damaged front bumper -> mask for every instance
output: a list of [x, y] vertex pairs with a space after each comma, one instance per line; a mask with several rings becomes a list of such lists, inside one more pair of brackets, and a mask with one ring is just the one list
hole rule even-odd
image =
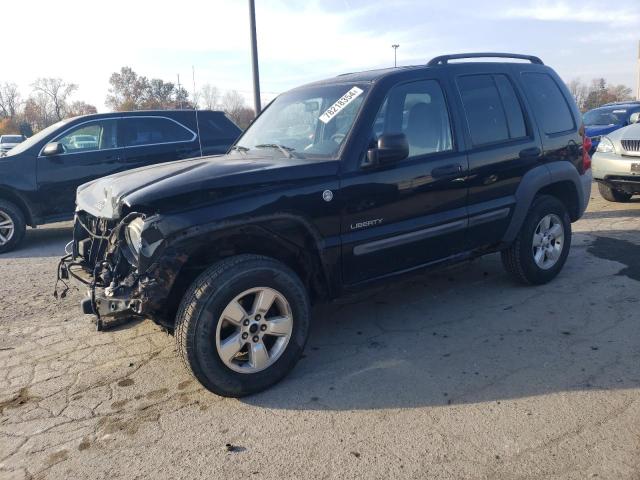
[[159, 261], [160, 254], [165, 251], [165, 237], [157, 225], [157, 216], [149, 217], [139, 213], [132, 213], [118, 221], [94, 217], [80, 210], [75, 216], [74, 227], [74, 237], [70, 250], [60, 261], [55, 296], [59, 282], [65, 286], [60, 296], [64, 296], [68, 287], [66, 281], [71, 278], [87, 287], [87, 296], [81, 303], [83, 313], [95, 315], [98, 331], [138, 318], [149, 317], [156, 320], [162, 316], [164, 304], [181, 264], [180, 258], [170, 258], [167, 264]]

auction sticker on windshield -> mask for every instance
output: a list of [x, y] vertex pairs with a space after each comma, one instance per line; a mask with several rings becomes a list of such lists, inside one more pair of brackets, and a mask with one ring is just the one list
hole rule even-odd
[[326, 124], [351, 102], [364, 92], [363, 90], [355, 86], [347, 92], [322, 114], [319, 118], [322, 122]]

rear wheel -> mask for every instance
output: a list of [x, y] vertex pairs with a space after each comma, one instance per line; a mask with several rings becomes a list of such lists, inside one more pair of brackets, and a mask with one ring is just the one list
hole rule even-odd
[[568, 213], [563, 203], [553, 196], [541, 195], [535, 199], [516, 239], [509, 248], [501, 252], [503, 265], [509, 274], [519, 282], [527, 284], [544, 284], [556, 277], [563, 267], [569, 252], [571, 241], [571, 225]]
[[602, 197], [606, 200], [612, 202], [626, 202], [630, 200], [633, 194], [631, 194], [617, 190], [599, 182], [598, 185], [598, 189]]
[[209, 268], [199, 277], [185, 294], [177, 315], [175, 335], [178, 349], [188, 369], [207, 389], [222, 396], [239, 397], [264, 390], [282, 379], [294, 366], [300, 358], [308, 335], [310, 311], [307, 293], [304, 286], [296, 274], [283, 264], [273, 259], [254, 255], [240, 255], [223, 260]]
[[0, 200], [0, 253], [6, 253], [18, 246], [24, 237], [26, 230], [26, 226], [24, 216], [19, 208], [14, 204], [4, 200]]

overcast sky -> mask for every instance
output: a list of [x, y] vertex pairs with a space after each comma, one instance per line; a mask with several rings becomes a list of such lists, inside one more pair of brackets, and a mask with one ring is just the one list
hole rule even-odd
[[[424, 63], [438, 54], [471, 51], [508, 51], [538, 55], [565, 79], [604, 77], [612, 83], [623, 83], [635, 89], [637, 56], [640, 37], [640, 0], [593, 1], [587, 0], [546, 1], [524, 0], [422, 0], [302, 0], [298, 1], [256, 0], [262, 96], [267, 98], [299, 84], [344, 72], [393, 65], [392, 44], [399, 43], [398, 63], [404, 65]], [[125, 65], [144, 75], [175, 82], [177, 73], [188, 90], [192, 90], [191, 67], [195, 67], [197, 86], [210, 82], [222, 90], [235, 89], [251, 98], [251, 78], [248, 15], [248, 2], [243, 0], [112, 0], [99, 2], [91, 0], [23, 0], [3, 9], [2, 34], [5, 40], [0, 80], [18, 83], [26, 96], [35, 77], [61, 77], [81, 86], [74, 97], [95, 104], [102, 112], [110, 74]]]

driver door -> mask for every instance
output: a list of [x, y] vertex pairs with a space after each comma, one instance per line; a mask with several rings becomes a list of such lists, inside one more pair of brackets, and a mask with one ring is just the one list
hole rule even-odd
[[390, 90], [374, 122], [371, 138], [374, 145], [380, 135], [402, 133], [406, 136], [409, 147], [409, 158], [396, 162], [371, 166], [358, 165], [355, 171], [346, 173], [342, 178], [342, 192], [345, 201], [342, 219], [343, 278], [346, 285], [351, 285], [417, 268], [452, 256], [463, 251], [467, 219], [466, 205], [467, 189], [464, 181], [468, 170], [467, 155], [457, 150], [454, 140], [450, 111], [440, 82], [434, 78], [397, 85]]

